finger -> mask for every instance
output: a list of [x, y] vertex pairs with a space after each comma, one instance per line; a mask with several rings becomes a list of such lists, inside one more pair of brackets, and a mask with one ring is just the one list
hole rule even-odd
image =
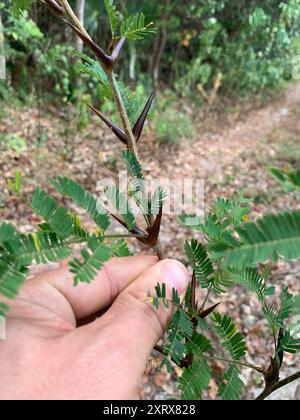
[[145, 298], [149, 289], [154, 293], [154, 289], [157, 283], [165, 283], [169, 296], [173, 287], [176, 288], [181, 298], [185, 295], [189, 282], [189, 276], [185, 267], [179, 262], [172, 260], [162, 260], [145, 271], [120, 294], [110, 309], [99, 319], [88, 326], [97, 341], [97, 330], [102, 337], [107, 335], [112, 354], [119, 345], [119, 352], [125, 352], [127, 361], [134, 370], [133, 374], [143, 375], [142, 374], [151, 351], [165, 330], [174, 311], [174, 305], [171, 305], [169, 309], [165, 309], [162, 304], [157, 311]]
[[[74, 287], [74, 280], [73, 275], [66, 266], [53, 270], [47, 272], [29, 281], [26, 287], [31, 288], [34, 292], [36, 283], [40, 286], [35, 290], [40, 290], [43, 285], [49, 284], [59, 291], [62, 296], [66, 299], [68, 304], [72, 309], [77, 320], [87, 317], [108, 306], [112, 303], [121, 291], [123, 290], [144, 271], [157, 262], [157, 258], [152, 256], [137, 256], [133, 257], [113, 258], [105, 264], [91, 284], [81, 283]], [[43, 305], [47, 305], [48, 303], [44, 298]], [[41, 292], [37, 298], [41, 299]], [[49, 302], [49, 305], [53, 306], [53, 302]], [[31, 296], [35, 295], [31, 292]]]

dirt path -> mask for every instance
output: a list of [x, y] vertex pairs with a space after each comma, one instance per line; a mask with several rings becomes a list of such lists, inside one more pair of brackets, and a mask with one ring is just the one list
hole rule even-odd
[[[196, 141], [191, 144], [182, 142], [177, 155], [176, 166], [169, 168], [181, 177], [183, 167], [187, 172], [191, 170], [196, 171], [197, 176], [207, 178], [225, 166], [229, 166], [239, 160], [240, 156], [247, 154], [251, 155], [262, 147], [262, 140], [270, 137], [273, 142], [277, 140], [274, 134], [284, 127], [287, 132], [288, 137], [292, 131], [297, 132], [298, 138], [298, 144], [300, 148], [300, 140], [299, 136], [300, 130], [300, 84], [294, 84], [289, 86], [287, 91], [275, 101], [260, 109], [255, 109], [247, 113], [244, 117], [240, 116], [232, 122], [224, 125], [216, 124], [211, 131], [205, 131], [205, 126], [200, 122]], [[299, 111], [298, 115], [294, 115], [297, 110]]]
[[[293, 168], [300, 167], [300, 84], [292, 84], [286, 92], [266, 106], [241, 114], [238, 109], [228, 114], [227, 118], [212, 116], [198, 116], [196, 124], [197, 135], [194, 141], [183, 140], [175, 147], [159, 147], [151, 148], [151, 143], [143, 138], [140, 148], [147, 174], [154, 178], [162, 177], [177, 180], [185, 177], [205, 179], [205, 200], [206, 208], [210, 206], [216, 195], [229, 196], [235, 193], [239, 188], [243, 188], [253, 202], [252, 217], [257, 217], [266, 212], [296, 207], [294, 200], [286, 196], [281, 189], [269, 175], [267, 170], [271, 166], [289, 166]], [[59, 174], [73, 177], [91, 191], [95, 191], [97, 182], [107, 175], [99, 164], [99, 150], [111, 168], [120, 169], [120, 147], [113, 137], [94, 118], [83, 134], [72, 133], [66, 138], [66, 128], [60, 118], [42, 113], [42, 120], [37, 109], [7, 109], [6, 117], [0, 123], [0, 135], [8, 139], [11, 132], [26, 141], [27, 147], [20, 153], [16, 153], [9, 147], [1, 146], [0, 171], [0, 218], [9, 220], [21, 227], [23, 231], [31, 231], [39, 221], [20, 200], [16, 199], [9, 194], [6, 184], [6, 178], [12, 178], [16, 169], [20, 169], [23, 175], [23, 192], [30, 198], [36, 183], [48, 188], [47, 176]], [[222, 300], [221, 311], [230, 314], [244, 331], [248, 331], [249, 362], [268, 363], [265, 359], [266, 338], [263, 333], [263, 324], [256, 312], [257, 306], [248, 294], [235, 290]], [[177, 395], [172, 376], [165, 372], [157, 371], [152, 364], [148, 367], [141, 395], [146, 398], [166, 398]], [[162, 242], [167, 256], [182, 259], [184, 239], [191, 239], [191, 233], [178, 227], [174, 216], [170, 217], [166, 216], [163, 220], [162, 229]], [[281, 264], [271, 272], [275, 279], [284, 279], [291, 289], [299, 291], [300, 278], [298, 265]], [[243, 373], [256, 388], [260, 386], [257, 375], [250, 375], [246, 369]], [[293, 371], [299, 363], [291, 358], [286, 358], [287, 371]], [[68, 139], [68, 147], [75, 143], [74, 155], [65, 156], [66, 139]], [[36, 144], [41, 132], [41, 127], [46, 136], [46, 144]], [[208, 396], [214, 399], [216, 384], [212, 381]], [[300, 390], [291, 390], [288, 398], [293, 398]], [[82, 214], [83, 223], [87, 222]], [[253, 395], [248, 391], [248, 397]]]

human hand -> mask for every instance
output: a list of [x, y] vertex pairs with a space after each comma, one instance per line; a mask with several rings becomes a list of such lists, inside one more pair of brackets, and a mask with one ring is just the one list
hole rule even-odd
[[[73, 287], [72, 273], [65, 267], [47, 272], [26, 281], [18, 297], [12, 302], [7, 321], [7, 339], [0, 342], [0, 399], [137, 399], [140, 385], [147, 361], [151, 351], [168, 324], [174, 309], [161, 307], [157, 310], [145, 300], [147, 289], [153, 290], [157, 283], [165, 283], [169, 293], [174, 286], [182, 297], [185, 293], [188, 283], [188, 274], [183, 265], [176, 261], [170, 260], [157, 261], [156, 257], [146, 256], [114, 258], [107, 262], [92, 284], [83, 284]], [[95, 318], [94, 314], [108, 307], [110, 308], [99, 318]]]

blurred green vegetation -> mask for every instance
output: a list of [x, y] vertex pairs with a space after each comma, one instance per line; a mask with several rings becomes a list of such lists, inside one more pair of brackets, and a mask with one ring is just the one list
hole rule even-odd
[[[292, 77], [295, 58], [300, 57], [300, 0], [277, 1], [273, 0], [188, 0], [184, 2], [177, 0], [115, 0], [122, 18], [144, 11], [148, 23], [152, 21], [157, 29], [156, 34], [138, 43], [127, 40], [118, 68], [120, 80], [136, 88], [141, 94], [141, 103], [154, 85], [166, 94], [152, 116], [159, 141], [175, 141], [180, 136], [193, 137], [189, 116], [182, 112], [178, 113], [178, 99], [188, 100], [199, 106], [212, 103], [217, 95], [233, 98], [250, 97], [277, 89]], [[79, 128], [87, 124], [87, 108], [79, 104], [78, 98], [101, 105], [103, 87], [92, 74], [81, 76], [82, 66], [74, 54], [75, 41], [70, 29], [33, 0], [29, 12], [16, 13], [12, 8], [13, 0], [5, 0], [0, 6], [5, 39], [4, 46], [7, 70], [7, 79], [0, 82], [0, 100], [36, 101], [61, 106], [70, 102], [76, 104], [79, 117]], [[92, 37], [103, 47], [109, 47], [110, 30], [103, 2], [98, 0], [85, 0], [85, 24]], [[111, 103], [105, 101], [105, 110], [112, 110]], [[177, 115], [177, 124], [172, 123]], [[70, 2], [75, 7], [76, 2]]]

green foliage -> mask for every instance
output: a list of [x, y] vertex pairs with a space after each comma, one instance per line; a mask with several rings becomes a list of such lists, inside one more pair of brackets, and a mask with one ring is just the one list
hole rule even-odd
[[216, 256], [225, 258], [228, 265], [234, 265], [242, 267], [260, 262], [265, 262], [269, 259], [275, 262], [281, 257], [287, 260], [296, 259], [300, 257], [300, 212], [295, 212], [287, 213], [288, 212], [277, 215], [269, 214], [260, 219], [255, 223], [248, 223], [237, 230], [241, 240], [235, 244], [232, 248], [225, 244], [219, 244], [212, 248]]
[[217, 396], [223, 400], [240, 400], [243, 390], [244, 386], [244, 382], [240, 379], [240, 372], [236, 365], [232, 364], [228, 370], [228, 371], [223, 374], [223, 378], [225, 381], [219, 387]]
[[22, 137], [18, 135], [13, 133], [10, 133], [5, 136], [0, 134], [0, 146], [5, 147], [7, 147], [12, 150], [18, 155], [20, 155], [26, 151], [27, 149], [27, 144], [26, 140]]
[[100, 270], [105, 262], [111, 258], [111, 250], [107, 246], [102, 243], [101, 239], [100, 239], [93, 235], [88, 239], [86, 247], [82, 249], [81, 254], [82, 259], [75, 258], [69, 263], [70, 267], [70, 271], [75, 274], [74, 279], [74, 284], [76, 285], [80, 282], [90, 283], [95, 277], [97, 273], [97, 270]]
[[205, 247], [196, 240], [192, 239], [190, 243], [186, 241], [184, 246], [185, 252], [189, 260], [192, 264], [197, 280], [202, 288], [208, 288], [211, 283], [212, 274], [214, 274], [214, 270], [212, 262], [209, 258], [206, 251]]
[[159, 212], [160, 207], [162, 206], [165, 200], [167, 195], [165, 191], [160, 187], [157, 187], [154, 191], [149, 201], [148, 206], [147, 213], [154, 215], [157, 215]]
[[[27, 271], [27, 267], [20, 262], [20, 257], [18, 243], [20, 237], [16, 230], [12, 225], [5, 222], [0, 223], [0, 293], [9, 299], [13, 299], [17, 294], [20, 287], [23, 283], [26, 277]], [[2, 308], [4, 312], [4, 306]]]
[[127, 244], [124, 240], [120, 239], [119, 239], [115, 241], [111, 240], [110, 243], [110, 247], [114, 256], [119, 257], [125, 257], [132, 256], [133, 254], [131, 250], [129, 248]]
[[107, 76], [101, 66], [99, 62], [90, 57], [85, 54], [79, 54], [79, 56], [82, 60], [82, 62], [77, 63], [77, 67], [79, 71], [90, 76], [99, 82], [103, 87], [103, 93], [107, 92], [106, 93], [105, 97], [111, 97], [112, 93], [110, 88], [109, 83]]
[[167, 96], [166, 99], [161, 100], [157, 109], [154, 113], [153, 118], [153, 124], [157, 141], [162, 144], [168, 145], [169, 144], [176, 144], [181, 138], [189, 140], [193, 139], [195, 134], [192, 120], [187, 114], [178, 109], [178, 105], [176, 96], [172, 97]]
[[[95, 95], [97, 100], [99, 95], [105, 101], [102, 105], [102, 112], [109, 112], [113, 117], [112, 119], [119, 123], [119, 116], [115, 113], [113, 104], [114, 98], [107, 76], [98, 61], [91, 58], [84, 54], [78, 55], [82, 58], [83, 62], [77, 64], [78, 73], [79, 72], [88, 77], [86, 83], [93, 83], [98, 87], [97, 95]], [[134, 125], [145, 103], [145, 94], [144, 89], [139, 86], [135, 92], [127, 86], [121, 81], [117, 81], [118, 87], [128, 116], [132, 125]]]
[[57, 235], [59, 237], [64, 239], [70, 236], [73, 230], [74, 220], [65, 208], [59, 206], [53, 197], [48, 196], [46, 192], [37, 187], [34, 193], [31, 204], [32, 209], [48, 223]]
[[255, 269], [251, 267], [248, 267], [243, 270], [233, 269], [230, 270], [230, 273], [234, 282], [241, 285], [246, 287], [249, 291], [256, 294], [260, 302], [263, 302], [265, 298], [267, 292], [266, 287], [266, 281], [263, 275], [262, 275]]
[[130, 16], [122, 22], [120, 30], [121, 32], [121, 36], [128, 39], [132, 41], [143, 39], [147, 36], [151, 35], [156, 33], [156, 29], [151, 28], [152, 23], [148, 24], [145, 23], [145, 16], [142, 12], [134, 16]]
[[187, 349], [189, 354], [193, 354], [194, 360], [192, 364], [188, 368], [184, 368], [182, 376], [179, 379], [179, 387], [182, 392], [182, 399], [186, 399], [190, 400], [195, 399], [201, 399], [202, 393], [207, 387], [209, 383], [210, 379], [210, 368], [206, 360], [202, 357], [205, 353], [211, 349], [211, 343], [207, 338], [200, 334], [194, 332], [194, 333], [187, 345]]
[[12, 0], [10, 1], [11, 5], [11, 9], [14, 15], [18, 16], [18, 15], [23, 13], [28, 10], [33, 2], [33, 0]]
[[43, 34], [33, 20], [28, 17], [28, 11], [20, 11], [20, 13], [18, 16], [12, 15], [9, 18], [8, 24], [5, 30], [5, 35], [10, 38], [10, 37], [16, 42], [20, 42], [23, 46], [27, 47], [27, 43], [31, 42], [35, 43], [43, 38]]
[[136, 225], [134, 214], [132, 212], [129, 201], [129, 197], [127, 197], [125, 193], [119, 191], [119, 189], [112, 185], [105, 188], [105, 193], [108, 199], [120, 215], [125, 223], [129, 231], [133, 229]]
[[199, 358], [194, 361], [188, 368], [185, 368], [182, 375], [179, 379], [179, 386], [181, 390], [181, 398], [184, 400], [197, 400], [202, 398], [203, 391], [207, 388], [211, 378], [211, 374], [209, 365], [205, 359]]
[[268, 323], [273, 331], [277, 331], [279, 327], [278, 319], [279, 317], [279, 311], [278, 307], [274, 304], [266, 304], [262, 309], [264, 315]]
[[21, 175], [20, 171], [17, 170], [15, 173], [15, 177], [13, 182], [10, 178], [7, 182], [8, 188], [14, 193], [18, 195], [20, 193], [21, 187]]
[[218, 295], [224, 293], [226, 289], [231, 287], [232, 282], [226, 271], [218, 270], [214, 270], [213, 263], [209, 257], [206, 248], [196, 240], [194, 238], [190, 243], [185, 241], [185, 252], [189, 260], [192, 264], [193, 269], [198, 283], [204, 289], [208, 289]]
[[290, 331], [286, 331], [281, 341], [281, 342], [280, 346], [278, 350], [279, 352], [281, 351], [293, 354], [298, 353], [296, 352], [300, 350], [300, 341], [299, 337], [298, 339], [293, 337]]
[[140, 163], [135, 155], [135, 154], [128, 150], [127, 150], [123, 152], [123, 157], [127, 167], [129, 175], [133, 178], [139, 179], [143, 179], [144, 177], [143, 178], [142, 168]]
[[56, 262], [67, 258], [70, 254], [70, 249], [54, 232], [39, 232], [38, 233], [26, 235], [20, 235], [18, 241], [10, 241], [8, 245], [18, 250], [18, 261], [27, 267], [33, 261], [37, 264], [44, 264], [48, 262]]
[[281, 171], [275, 168], [272, 168], [271, 171], [272, 175], [281, 183], [287, 193], [296, 192], [298, 197], [300, 197], [300, 169], [299, 169], [295, 171]]
[[[169, 57], [168, 63], [172, 70], [173, 74], [177, 76], [176, 85], [177, 90], [185, 95], [195, 96], [195, 87], [200, 84], [207, 90], [213, 89], [218, 73], [222, 75], [221, 91], [226, 94], [250, 95], [254, 93], [260, 93], [266, 88], [276, 89], [283, 81], [291, 78], [291, 74], [293, 51], [293, 41], [299, 37], [298, 17], [300, 12], [300, 4], [298, 0], [291, 0], [279, 3], [274, 0], [255, 1], [247, 2], [241, 8], [239, 1], [225, 0], [217, 2], [212, 0], [201, 4], [190, 3], [177, 9], [177, 19], [173, 18], [171, 25], [173, 36], [169, 42], [167, 53], [172, 51], [178, 41], [182, 43], [180, 58], [175, 64]], [[187, 9], [194, 19], [181, 21], [180, 14], [187, 13]], [[186, 62], [191, 55], [192, 59], [187, 69]], [[165, 65], [166, 76], [170, 78], [170, 73]], [[201, 21], [201, 31], [196, 25]], [[178, 80], [178, 72], [181, 76]]]
[[17, 232], [13, 225], [10, 224], [6, 222], [2, 222], [0, 225], [0, 243], [2, 244], [6, 241], [13, 238], [17, 235]]
[[151, 292], [149, 289], [147, 292], [147, 296], [152, 304], [157, 310], [161, 302], [165, 308], [169, 308], [171, 303], [177, 306], [181, 305], [180, 304], [180, 301], [177, 290], [174, 288], [172, 288], [172, 295], [171, 299], [168, 298], [166, 292], [166, 287], [165, 283], [162, 284], [158, 283], [155, 287], [155, 296], [152, 296]]
[[279, 327], [285, 326], [284, 325], [284, 321], [288, 319], [293, 315], [295, 315], [299, 316], [300, 314], [300, 297], [298, 294], [297, 296], [289, 293], [287, 287], [284, 287], [281, 292], [280, 296], [281, 306], [278, 317], [278, 321]]
[[12, 300], [17, 294], [20, 287], [23, 283], [26, 277], [28, 271], [28, 267], [34, 262], [38, 264], [49, 262], [55, 262], [68, 257], [70, 253], [69, 247], [64, 244], [62, 239], [58, 237], [52, 232], [39, 232], [26, 235], [18, 233], [14, 227], [7, 223], [3, 222], [0, 226], [0, 293]]
[[102, 233], [109, 227], [110, 221], [109, 217], [107, 213], [101, 204], [91, 193], [87, 191], [80, 185], [74, 181], [66, 177], [58, 177], [57, 180], [51, 178], [51, 182], [54, 186], [60, 193], [69, 197], [79, 206], [87, 212], [87, 213], [96, 224]]
[[189, 317], [183, 310], [179, 309], [175, 314], [172, 320], [172, 322], [168, 329], [167, 345], [163, 348], [167, 355], [163, 360], [162, 364], [168, 364], [170, 359], [174, 360], [176, 363], [180, 364], [186, 352], [186, 345], [184, 340], [192, 336], [193, 332], [193, 325]]
[[109, 18], [110, 26], [112, 34], [113, 38], [114, 37], [118, 26], [118, 19], [116, 9], [116, 7], [114, 3], [114, 0], [104, 0], [104, 4]]
[[0, 253], [0, 293], [9, 299], [12, 299], [16, 297], [19, 289], [25, 280], [28, 271], [27, 267], [20, 266], [16, 257], [2, 251]]
[[223, 341], [222, 345], [229, 353], [234, 360], [238, 360], [245, 355], [247, 350], [245, 342], [243, 336], [239, 333], [231, 318], [227, 316], [222, 317], [219, 313], [215, 312], [212, 316], [212, 320], [214, 321], [215, 325], [215, 330], [220, 337]]
[[[238, 365], [250, 365], [239, 361], [247, 352], [245, 339], [229, 316], [214, 312], [219, 303], [207, 306], [212, 294], [221, 295], [235, 283], [256, 294], [274, 337], [274, 360], [282, 361], [284, 352], [295, 354], [300, 348], [300, 339], [294, 335], [292, 318], [300, 315], [300, 296], [290, 294], [287, 288], [281, 287], [280, 304], [276, 300], [275, 287], [268, 287], [269, 276], [267, 270], [255, 265], [271, 260], [300, 258], [300, 212], [292, 212], [265, 216], [256, 222], [248, 223], [250, 207], [248, 199], [240, 192], [231, 198], [218, 198], [205, 218], [185, 215], [179, 218], [180, 224], [201, 234], [201, 240], [193, 239], [183, 246], [194, 273], [186, 298], [182, 300], [174, 288], [169, 292], [165, 284], [156, 284], [154, 297], [148, 290], [148, 300], [156, 309], [175, 307], [176, 311], [166, 333], [166, 343], [162, 350], [164, 357], [162, 362], [170, 371], [173, 362], [184, 369], [178, 383], [184, 399], [201, 399], [210, 382], [211, 372], [208, 360], [220, 359], [229, 365], [223, 373], [223, 379], [218, 391], [218, 399], [237, 400], [242, 397], [243, 383]], [[73, 258], [69, 265], [76, 285], [80, 282], [90, 283], [108, 260], [113, 256], [124, 257], [132, 255], [126, 242], [118, 235], [107, 235], [111, 215], [128, 231], [128, 236], [138, 236], [138, 240], [159, 252], [151, 238], [160, 218], [165, 193], [158, 187], [150, 198], [144, 185], [137, 182], [144, 179], [141, 163], [135, 154], [128, 150], [122, 154], [130, 176], [129, 188], [123, 193], [115, 186], [107, 187], [104, 192], [118, 214], [107, 212], [94, 196], [78, 183], [66, 177], [51, 179], [52, 186], [86, 212], [96, 225], [96, 234], [84, 230], [76, 213], [60, 206], [55, 199], [39, 188], [35, 190], [31, 204], [32, 209], [45, 221], [38, 226], [38, 231], [27, 235], [18, 233], [13, 226], [5, 222], [0, 224], [0, 294], [9, 299], [15, 298], [32, 263], [55, 262], [70, 256], [72, 244], [83, 244], [80, 257]], [[167, 49], [176, 41], [177, 49], [172, 49], [171, 64], [169, 56], [168, 78], [176, 66], [176, 73], [180, 78], [175, 88], [183, 95], [198, 84], [198, 89], [211, 88], [217, 74], [221, 74], [228, 88], [235, 90], [251, 89], [256, 92], [285, 78], [282, 69], [276, 68], [288, 55], [288, 49], [294, 35], [299, 33], [296, 22], [300, 15], [299, 0], [290, 0], [273, 9], [264, 2], [251, 2], [241, 8], [235, 2], [210, 0], [204, 4], [185, 4], [185, 11], [192, 17], [187, 25], [184, 19], [178, 21], [177, 8], [172, 15], [172, 1], [166, 11], [161, 34], [177, 25], [178, 31], [175, 38], [167, 38]], [[115, 88], [98, 62], [85, 55], [80, 55], [83, 60], [78, 66], [86, 75], [87, 84], [96, 88], [93, 99], [100, 97], [107, 102], [100, 109], [109, 110], [114, 99], [120, 95], [132, 126], [145, 103], [143, 89], [137, 89], [136, 94], [121, 81], [126, 78], [126, 71], [122, 72]], [[11, 50], [9, 58], [24, 58], [36, 50], [42, 52], [43, 35], [24, 12], [17, 17], [8, 16], [9, 25], [6, 30]], [[188, 137], [192, 133], [189, 117], [178, 111], [178, 95], [171, 95], [164, 100], [154, 117], [158, 140], [176, 141], [180, 135]], [[131, 16], [125, 6], [118, 14], [113, 0], [104, 0], [114, 44], [120, 35], [131, 41], [141, 39], [154, 32], [153, 28], [145, 23], [145, 15], [136, 10]], [[69, 62], [62, 46], [54, 45], [48, 61], [44, 50], [37, 61], [42, 69], [51, 74], [61, 62], [64, 66], [60, 74], [65, 91], [71, 94], [69, 72], [64, 68]], [[290, 192], [299, 187], [299, 171], [293, 173], [273, 170], [273, 174]], [[230, 361], [217, 355], [218, 344], [198, 332], [209, 335], [211, 331], [207, 319], [209, 314], [221, 346], [230, 356]], [[142, 211], [148, 226], [139, 228], [130, 205], [133, 201]], [[14, 182], [8, 185], [11, 192], [21, 195], [20, 176], [17, 172]], [[199, 304], [196, 298], [196, 285], [206, 290], [203, 302]], [[146, 216], [150, 214], [159, 214], [152, 226]], [[8, 310], [7, 304], [0, 302], [0, 316]], [[239, 63], [239, 75], [231, 62]], [[258, 372], [263, 372], [263, 368], [251, 366]], [[186, 61], [192, 64], [186, 72]], [[162, 67], [162, 75], [166, 76], [166, 68]], [[130, 53], [136, 48], [129, 44]], [[130, 63], [131, 70], [135, 64], [133, 59]]]
[[58, 100], [62, 103], [65, 103], [67, 99], [75, 99], [77, 87], [74, 84], [76, 77], [76, 71], [74, 71], [73, 66], [69, 66], [69, 58], [73, 50], [72, 46], [59, 44], [60, 36], [55, 33], [51, 43], [46, 40], [41, 30], [33, 20], [29, 16], [28, 12], [23, 10], [16, 14], [8, 12], [7, 19], [4, 20], [5, 51], [7, 70], [7, 87], [13, 86], [15, 96], [19, 99], [27, 101], [36, 95], [47, 99], [51, 94], [51, 100]]
[[232, 243], [236, 244], [236, 240], [232, 238], [232, 232], [245, 222], [248, 218], [249, 210], [250, 212], [249, 200], [243, 196], [243, 192], [239, 191], [234, 197], [228, 199], [224, 199], [217, 197], [214, 205], [210, 210], [207, 216], [202, 221], [199, 216], [185, 215], [179, 217], [178, 222], [185, 227], [203, 233], [207, 241], [209, 246], [214, 246], [219, 243]]
[[5, 316], [9, 309], [8, 305], [4, 304], [5, 303], [0, 303], [0, 317], [5, 317]]
[[[291, 79], [292, 59], [299, 54], [298, 40], [300, 34], [298, 20], [300, 5], [298, 0], [287, 0], [279, 4], [276, 0], [253, 1], [248, 3], [241, 8], [237, 1], [229, 0], [185, 3], [171, 2], [166, 11], [168, 16], [164, 19], [164, 3], [143, 1], [123, 3], [117, 12], [116, 7], [119, 3], [112, 0], [106, 0], [102, 2], [90, 1], [86, 4], [86, 18], [91, 34], [97, 43], [109, 43], [112, 32], [114, 40], [124, 35], [129, 41], [145, 38], [144, 48], [137, 49], [137, 61], [133, 60], [134, 73], [140, 73], [143, 79], [152, 75], [155, 60], [149, 60], [149, 51], [157, 50], [156, 38], [147, 36], [156, 33], [151, 23], [147, 24], [143, 10], [150, 22], [154, 20], [158, 27], [167, 31], [167, 40], [161, 62], [160, 71], [162, 81], [182, 96], [189, 96], [197, 102], [201, 101], [197, 87], [199, 84], [209, 93], [213, 89], [218, 75], [222, 75], [221, 92], [226, 95], [249, 95], [257, 93], [261, 94], [266, 88], [277, 89], [283, 81]], [[68, 91], [71, 96], [76, 88], [76, 81], [71, 68], [67, 69], [62, 59], [58, 64], [58, 54], [52, 64], [57, 63], [50, 74], [46, 69], [49, 44], [43, 43], [36, 56], [39, 60], [42, 55], [45, 67], [34, 68], [24, 60], [24, 71], [41, 74], [47, 81], [61, 71], [64, 81], [55, 80], [55, 89], [64, 90], [62, 97]], [[183, 114], [178, 118], [180, 122], [180, 131], [173, 123], [175, 110], [156, 116], [157, 136], [161, 142], [174, 142], [185, 128], [188, 118]], [[38, 32], [28, 25], [28, 20], [22, 20], [30, 1], [26, 0], [13, 1], [13, 9], [21, 12], [12, 14], [13, 19], [19, 20], [18, 29], [11, 32], [18, 33], [18, 43], [25, 39], [27, 33], [33, 36], [21, 46], [29, 50], [26, 55], [30, 54]], [[49, 48], [54, 50], [61, 45], [60, 36], [56, 37], [57, 27], [54, 27], [51, 34], [53, 42]], [[129, 58], [124, 57], [122, 75], [126, 79], [132, 65]], [[19, 54], [24, 53], [9, 36], [9, 49]], [[107, 25], [103, 20], [106, 11], [108, 16]], [[13, 66], [14, 59], [9, 62], [9, 72]], [[149, 67], [151, 73], [146, 72]], [[62, 51], [61, 58], [65, 55]]]

